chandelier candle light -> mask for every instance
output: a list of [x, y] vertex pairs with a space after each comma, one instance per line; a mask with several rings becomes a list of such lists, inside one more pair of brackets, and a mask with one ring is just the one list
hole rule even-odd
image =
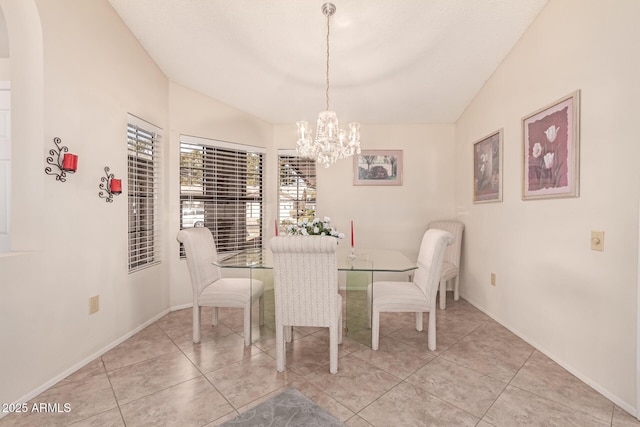
[[322, 12], [327, 18], [326, 82], [326, 110], [319, 113], [317, 121], [317, 130], [314, 138], [306, 120], [297, 122], [298, 132], [297, 150], [302, 156], [314, 159], [326, 168], [338, 160], [350, 157], [361, 152], [360, 146], [359, 123], [353, 122], [348, 125], [348, 132], [340, 128], [336, 113], [329, 110], [329, 57], [330, 17], [336, 12], [336, 7], [331, 3], [325, 3], [322, 7]]

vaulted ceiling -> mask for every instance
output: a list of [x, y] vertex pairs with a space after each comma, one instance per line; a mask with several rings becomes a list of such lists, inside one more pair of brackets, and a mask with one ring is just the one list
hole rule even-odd
[[[451, 123], [456, 120], [545, 5], [548, 0], [333, 0], [337, 10], [331, 21], [330, 50], [330, 109], [336, 111], [341, 122], [358, 121], [362, 123]], [[302, 119], [314, 123], [318, 112], [325, 109], [326, 69], [326, 18], [321, 11], [324, 0], [108, 0], [116, 11], [164, 73], [172, 80], [272, 123], [293, 123]]]

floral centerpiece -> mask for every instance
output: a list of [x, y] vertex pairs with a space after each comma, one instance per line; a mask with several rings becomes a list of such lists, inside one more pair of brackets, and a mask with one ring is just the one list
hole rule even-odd
[[288, 234], [295, 235], [322, 235], [335, 237], [341, 239], [345, 237], [344, 233], [340, 233], [331, 227], [330, 222], [330, 218], [326, 217], [322, 220], [316, 217], [311, 220], [307, 218], [299, 219], [297, 223], [291, 224], [287, 228]]

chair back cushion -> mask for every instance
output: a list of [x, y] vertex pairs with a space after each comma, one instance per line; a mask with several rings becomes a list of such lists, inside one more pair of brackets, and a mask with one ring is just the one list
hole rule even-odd
[[450, 232], [454, 238], [454, 242], [445, 249], [444, 261], [453, 265], [459, 269], [462, 244], [462, 238], [465, 225], [461, 222], [457, 221], [434, 221], [428, 224], [428, 229], [438, 229]]
[[273, 253], [273, 260], [275, 315], [281, 317], [281, 325], [298, 326], [330, 326], [335, 320], [341, 307], [337, 307], [338, 287], [338, 276], [336, 251], [337, 245], [336, 238], [325, 236], [281, 236], [270, 239], [270, 248]]
[[446, 231], [438, 229], [429, 229], [424, 234], [420, 248], [417, 263], [418, 268], [415, 273], [414, 278], [414, 282], [422, 291], [430, 304], [435, 304], [435, 300], [439, 284], [444, 258], [444, 254], [446, 249], [449, 244], [453, 243], [454, 239], [453, 235]]
[[221, 278], [221, 273], [219, 268], [212, 263], [217, 260], [217, 252], [214, 240], [210, 230], [203, 227], [198, 227], [180, 230], [177, 234], [177, 240], [183, 244], [185, 249], [187, 265], [189, 270], [194, 294], [194, 298], [197, 298], [207, 286]]

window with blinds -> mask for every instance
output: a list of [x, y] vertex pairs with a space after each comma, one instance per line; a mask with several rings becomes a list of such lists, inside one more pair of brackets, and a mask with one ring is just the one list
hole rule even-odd
[[279, 167], [278, 216], [280, 226], [286, 228], [287, 225], [297, 222], [300, 218], [314, 218], [316, 215], [316, 162], [312, 159], [301, 157], [294, 151], [286, 150], [279, 150], [278, 155]]
[[[263, 194], [263, 163], [265, 150], [261, 148], [220, 141], [181, 135], [180, 152], [180, 227], [185, 228], [202, 226], [211, 229], [219, 253], [232, 252], [252, 248], [262, 248]], [[179, 254], [184, 257], [182, 245]]]
[[161, 262], [160, 250], [161, 246], [161, 206], [158, 199], [159, 193], [160, 161], [160, 129], [134, 116], [129, 115], [127, 131], [128, 157], [128, 268], [130, 273], [152, 266]]

